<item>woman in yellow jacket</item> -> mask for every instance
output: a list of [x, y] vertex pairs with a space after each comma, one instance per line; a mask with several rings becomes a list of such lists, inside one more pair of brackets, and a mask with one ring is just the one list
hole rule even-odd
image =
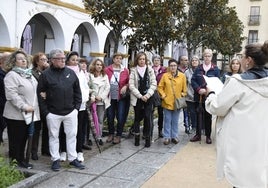
[[180, 110], [175, 110], [174, 107], [174, 103], [176, 98], [179, 98], [183, 96], [186, 96], [187, 92], [187, 89], [186, 78], [184, 74], [178, 71], [178, 64], [176, 60], [174, 59], [170, 59], [168, 63], [169, 69], [169, 71], [163, 75], [158, 86], [158, 91], [162, 99], [162, 106], [164, 110], [164, 145], [168, 145], [171, 141], [175, 144], [179, 143], [178, 136], [178, 128], [179, 116]]

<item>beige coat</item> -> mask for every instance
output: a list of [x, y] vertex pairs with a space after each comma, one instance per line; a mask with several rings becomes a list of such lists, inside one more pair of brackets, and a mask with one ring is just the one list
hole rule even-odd
[[217, 162], [217, 173], [219, 179], [225, 177], [233, 186], [241, 188], [267, 188], [268, 184], [268, 117], [267, 113], [268, 99], [268, 78], [253, 80], [242, 80], [238, 74], [229, 78], [225, 83], [223, 90], [217, 95], [213, 94], [209, 95], [205, 103], [207, 111], [212, 114], [217, 115], [216, 128]]
[[7, 101], [4, 108], [3, 116], [6, 118], [14, 120], [24, 120], [23, 116], [22, 115], [22, 111], [28, 106], [33, 106], [34, 108], [34, 121], [36, 121], [40, 120], [40, 114], [37, 96], [36, 97], [37, 81], [33, 76], [29, 79], [24, 77], [17, 73], [13, 71], [9, 71], [11, 72], [8, 72], [4, 79], [5, 88], [5, 92]]
[[[131, 105], [136, 107], [137, 99], [142, 97], [142, 94], [139, 92], [138, 87], [139, 78], [137, 69], [138, 68], [134, 67], [131, 69], [129, 83], [129, 88], [131, 92], [131, 96], [130, 94], [131, 100]], [[148, 90], [148, 91], [145, 96], [148, 98], [149, 98], [153, 95], [155, 90], [156, 90], [157, 85], [156, 78], [154, 72], [154, 71], [149, 65], [148, 67], [148, 71], [150, 79], [150, 87]]]

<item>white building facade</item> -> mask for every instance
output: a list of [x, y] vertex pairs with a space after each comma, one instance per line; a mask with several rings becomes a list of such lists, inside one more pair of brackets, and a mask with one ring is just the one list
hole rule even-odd
[[[43, 52], [47, 54], [54, 48], [59, 48], [67, 52], [74, 50], [79, 52], [80, 56], [85, 57], [94, 57], [103, 58], [106, 54], [112, 55], [114, 45], [113, 41], [109, 36], [110, 31], [105, 25], [94, 25], [93, 21], [90, 17], [88, 12], [85, 11], [82, 0], [12, 0], [4, 2], [0, 8], [0, 52], [9, 51], [13, 51], [18, 48], [23, 48], [29, 54], [34, 54], [38, 52]], [[127, 49], [120, 43], [117, 51], [127, 55]]]
[[253, 43], [264, 43], [264, 41], [268, 40], [268, 10], [267, 12], [268, 5], [268, 1], [266, 0], [232, 0], [228, 2], [231, 7], [235, 7], [239, 18], [243, 23], [244, 27], [243, 36], [247, 38], [244, 40], [242, 45], [243, 47], [248, 44]]

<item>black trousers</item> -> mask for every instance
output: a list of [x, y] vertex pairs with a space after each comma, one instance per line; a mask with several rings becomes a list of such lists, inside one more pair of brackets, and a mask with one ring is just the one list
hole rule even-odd
[[200, 133], [201, 133], [200, 126], [201, 128], [201, 129], [205, 128], [205, 135], [208, 137], [212, 136], [211, 135], [211, 127], [212, 119], [212, 115], [208, 113], [205, 109], [205, 105], [206, 104], [202, 103], [202, 110], [203, 108], [202, 112], [200, 111], [201, 105], [200, 107], [198, 102], [197, 104], [196, 102], [197, 114], [198, 119], [197, 117], [198, 122], [197, 120], [196, 134], [200, 136], [201, 136]]
[[34, 123], [34, 131], [32, 143], [32, 148], [31, 153], [33, 154], [37, 154], [38, 150], [39, 142], [40, 133], [41, 129], [41, 121], [37, 121], [35, 122]]
[[49, 142], [48, 129], [46, 121], [46, 118], [42, 119], [41, 118], [42, 130], [42, 137], [41, 152], [43, 154], [48, 154], [50, 153], [49, 148]]
[[19, 163], [23, 162], [25, 159], [25, 154], [26, 144], [28, 136], [28, 124], [27, 126], [24, 120], [16, 120], [6, 119], [7, 127], [8, 138], [9, 146], [9, 158], [10, 156], [11, 160], [15, 160], [14, 159]]
[[134, 112], [135, 116], [134, 121], [134, 130], [135, 134], [140, 134], [140, 122], [143, 118], [144, 122], [143, 131], [143, 136], [148, 137], [151, 135], [151, 132], [153, 124], [153, 105], [150, 99], [146, 102], [142, 101], [141, 99], [137, 99], [136, 107], [135, 105], [134, 108]]

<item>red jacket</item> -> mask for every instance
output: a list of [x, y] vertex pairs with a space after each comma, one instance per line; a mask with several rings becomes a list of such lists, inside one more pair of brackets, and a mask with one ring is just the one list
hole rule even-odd
[[[128, 88], [129, 76], [129, 71], [128, 69], [121, 66], [120, 74], [119, 83], [119, 88], [118, 99], [122, 98], [121, 97], [120, 92], [122, 88], [122, 87], [127, 86]], [[109, 65], [109, 66], [105, 68], [105, 71], [109, 79], [109, 81], [110, 81], [113, 75], [113, 71], [114, 73], [112, 65]]]

